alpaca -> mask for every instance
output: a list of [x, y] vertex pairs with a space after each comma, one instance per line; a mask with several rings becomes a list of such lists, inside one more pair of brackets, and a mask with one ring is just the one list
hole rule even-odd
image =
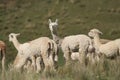
[[104, 44], [103, 45], [100, 41], [100, 34], [104, 34], [102, 32], [97, 29], [91, 29], [89, 33], [88, 34], [89, 36], [93, 38], [95, 47], [97, 49], [98, 53], [101, 53], [105, 55], [106, 57], [111, 58], [112, 58], [118, 55], [119, 49], [120, 39], [110, 41]]
[[[36, 70], [36, 73], [38, 73], [41, 72], [43, 68], [44, 69], [44, 63], [43, 60], [41, 56], [38, 56], [38, 55], [37, 56], [31, 56], [28, 61], [28, 59], [24, 66], [23, 66], [25, 70], [25, 69], [29, 72], [32, 70], [33, 71], [34, 70], [35, 71]], [[56, 66], [58, 61], [58, 56], [55, 56], [56, 53], [57, 53], [57, 44], [52, 40], [55, 47], [54, 47], [54, 51], [53, 52], [54, 52], [54, 57], [55, 57], [54, 59], [56, 60], [54, 60]], [[21, 59], [20, 56], [18, 56], [19, 54], [16, 57], [14, 61], [14, 65], [16, 65], [16, 63], [18, 63], [18, 60]], [[31, 60], [33, 60], [31, 61]], [[31, 62], [33, 62], [31, 63]], [[58, 54], [57, 54], [58, 55]], [[48, 61], [49, 62], [49, 61]]]
[[[63, 39], [58, 36], [58, 34], [57, 34], [58, 20], [56, 19], [56, 21], [54, 22], [51, 21], [51, 19], [49, 19], [49, 29], [50, 29], [53, 39], [57, 43], [58, 47], [62, 47], [64, 50], [62, 50], [65, 53], [66, 51], [65, 48], [63, 48], [65, 44], [66, 45], [66, 48], [68, 48], [68, 46], [70, 47], [70, 46], [72, 46], [72, 44], [71, 43], [75, 43], [73, 41], [77, 42], [75, 40], [77, 39], [73, 39], [75, 36], [78, 36], [78, 35], [68, 36], [64, 38]], [[67, 54], [68, 55], [64, 54], [64, 57], [65, 57], [65, 55], [66, 55], [66, 57], [70, 58], [71, 56], [72, 60], [79, 60], [80, 59], [80, 55], [78, 54], [79, 53], [77, 49], [77, 52], [75, 51], [74, 50], [76, 50], [76, 47], [74, 46], [74, 48], [75, 48], [73, 51], [72, 50], [71, 51], [67, 49], [67, 53], [70, 53], [71, 55], [70, 57], [68, 57], [69, 56], [69, 54]], [[80, 41], [80, 42], [83, 42], [82, 44], [86, 45], [85, 44], [88, 45], [91, 44], [91, 41], [90, 38], [85, 35], [83, 35], [86, 40], [86, 42], [84, 41], [84, 38], [83, 41]], [[93, 45], [91, 45], [91, 48], [90, 48], [88, 51], [92, 52], [92, 56], [93, 54], [96, 53], [96, 50], [95, 50]], [[108, 42], [112, 40], [107, 40], [107, 39], [100, 39], [100, 41], [103, 44]], [[97, 58], [97, 60], [100, 60], [98, 59], [98, 55], [94, 57]], [[86, 50], [84, 49], [86, 47], [84, 46], [84, 48], [83, 48], [83, 45], [82, 45], [83, 50]], [[89, 44], [87, 44], [87, 42], [90, 42]], [[66, 45], [66, 43], [68, 43], [68, 45]], [[93, 43], [93, 40], [92, 40], [92, 43]], [[89, 54], [86, 55], [89, 56]], [[72, 42], [70, 42], [71, 40]], [[84, 44], [84, 42], [86, 43]], [[68, 40], [67, 40], [68, 37]], [[79, 59], [78, 59], [79, 56]], [[72, 41], [72, 40], [74, 40]], [[73, 45], [75, 45], [73, 44]], [[61, 46], [61, 45], [63, 45]], [[90, 50], [90, 49], [92, 49]], [[82, 34], [81, 34], [82, 35]], [[81, 38], [82, 38], [82, 37]], [[85, 37], [86, 37], [86, 38]], [[88, 41], [87, 40], [88, 40]], [[90, 47], [90, 46], [89, 46]], [[91, 56], [91, 55], [90, 55]]]
[[50, 18], [49, 21], [49, 29], [50, 29], [53, 40], [55, 41], [58, 46], [59, 47], [60, 47], [63, 39], [62, 39], [58, 36], [57, 29], [58, 25], [58, 21], [57, 18], [55, 22], [50, 21], [52, 20]]
[[2, 69], [4, 72], [5, 68], [5, 58], [6, 50], [6, 46], [4, 42], [2, 41], [0, 41], [0, 51], [2, 62]]
[[[42, 57], [41, 56], [37, 56], [36, 61], [36, 66], [37, 68], [36, 73], [37, 73], [41, 72], [44, 67], [44, 63]], [[52, 40], [54, 45], [54, 51], [52, 52], [54, 52], [53, 56], [50, 57], [52, 60], [53, 58], [55, 63], [54, 66], [58, 66], [57, 64], [58, 62], [58, 47], [56, 43], [54, 43], [56, 42]], [[51, 65], [50, 61], [48, 61], [48, 64]], [[56, 68], [57, 67], [55, 67], [55, 68]]]
[[[79, 35], [76, 35], [68, 36], [62, 39], [61, 38], [57, 36], [57, 30], [58, 22], [57, 18], [55, 22], [50, 21], [52, 20], [50, 18], [49, 21], [49, 28], [51, 32], [53, 39], [58, 45], [60, 47], [61, 47], [64, 54], [64, 56], [66, 60], [66, 65], [70, 60], [70, 58], [73, 56], [76, 56], [75, 52], [79, 52], [80, 55], [80, 53], [84, 54], [80, 56], [83, 56], [81, 58], [82, 58], [81, 60], [79, 55], [78, 56], [78, 57], [74, 57], [77, 58], [79, 57], [80, 58], [78, 60], [82, 63], [85, 58], [85, 57], [88, 52], [87, 51], [93, 48], [92, 44], [92, 40], [87, 36], [83, 34]], [[71, 54], [73, 55], [72, 56], [71, 57]], [[73, 54], [72, 53], [74, 53], [74, 54]]]
[[39, 55], [37, 56], [42, 56], [44, 64], [45, 64], [45, 72], [48, 68], [49, 67], [52, 69], [54, 69], [54, 61], [53, 57], [55, 54], [55, 58], [57, 56], [54, 49], [54, 45], [53, 40], [52, 40], [47, 37], [41, 37], [37, 39], [21, 44], [19, 42], [17, 39], [17, 36], [21, 34], [10, 33], [12, 34], [9, 34], [9, 41], [13, 42], [13, 43], [15, 47], [18, 51], [18, 56], [17, 54], [18, 58], [17, 57], [16, 61], [14, 65], [15, 68], [20, 69], [24, 66], [28, 58], [30, 58], [32, 56]]

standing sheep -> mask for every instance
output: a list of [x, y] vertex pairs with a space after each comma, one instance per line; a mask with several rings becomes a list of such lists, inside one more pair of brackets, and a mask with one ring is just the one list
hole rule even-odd
[[[18, 69], [21, 69], [24, 65], [29, 57], [36, 55], [42, 56], [44, 64], [45, 64], [45, 71], [50, 67], [52, 69], [54, 69], [54, 63], [53, 54], [56, 56], [58, 56], [52, 52], [54, 52], [54, 44], [52, 40], [47, 37], [41, 37], [37, 39], [30, 41], [22, 44], [21, 45], [17, 39], [17, 36], [21, 34], [10, 33], [12, 34], [9, 34], [9, 41], [13, 42], [13, 43], [15, 47], [18, 51], [18, 59], [16, 60], [16, 64], [14, 64], [14, 67]], [[49, 63], [51, 64], [48, 64]]]

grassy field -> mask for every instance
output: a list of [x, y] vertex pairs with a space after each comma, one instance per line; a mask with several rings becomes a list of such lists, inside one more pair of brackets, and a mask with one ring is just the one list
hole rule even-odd
[[[58, 19], [59, 21], [59, 25], [58, 32], [60, 37], [62, 37], [74, 34], [87, 34], [89, 30], [93, 28], [97, 28], [101, 30], [103, 33], [102, 38], [111, 39], [115, 39], [120, 37], [120, 9], [120, 0], [70, 0], [0, 0], [0, 40], [1, 40], [5, 41], [7, 46], [6, 61], [6, 69], [8, 65], [8, 64], [12, 63], [18, 51], [14, 48], [13, 44], [8, 41], [8, 35], [11, 33], [21, 33], [21, 34], [18, 39], [22, 43], [29, 41], [42, 36], [47, 36], [51, 38], [50, 32], [48, 28], [48, 19], [50, 18], [53, 20]], [[118, 62], [112, 61], [114, 62], [107, 63], [107, 69], [105, 66], [105, 72], [98, 71], [100, 70], [99, 65], [98, 67], [94, 69], [90, 69], [90, 67], [82, 69], [81, 68], [77, 71], [72, 68], [64, 70], [63, 68], [64, 60], [63, 62], [62, 51], [58, 54], [60, 55], [59, 64], [62, 70], [63, 72], [57, 72], [54, 77], [48, 77], [48, 80], [56, 80], [56, 78], [61, 80], [119, 80], [120, 71], [119, 68], [120, 64], [118, 60]], [[31, 74], [23, 75], [27, 73], [17, 73], [6, 71], [7, 80], [16, 80], [16, 75], [18, 79], [17, 80], [21, 80], [21, 77], [25, 78], [22, 80], [38, 80], [40, 76], [35, 74]], [[106, 64], [101, 64], [104, 65]]]
[[120, 70], [119, 65], [120, 67], [120, 61], [119, 63], [120, 56], [118, 59], [114, 60], [101, 60], [100, 63], [99, 63], [96, 65], [89, 65], [85, 67], [86, 66], [81, 65], [78, 63], [76, 62], [75, 64], [74, 62], [69, 65], [71, 66], [62, 66], [58, 68], [57, 72], [53, 72], [39, 73], [39, 74], [32, 72], [26, 73], [28, 72], [21, 72], [11, 71], [7, 70], [3, 75], [1, 72], [0, 76], [0, 80], [57, 80], [55, 79], [60, 80], [119, 80], [120, 78]]

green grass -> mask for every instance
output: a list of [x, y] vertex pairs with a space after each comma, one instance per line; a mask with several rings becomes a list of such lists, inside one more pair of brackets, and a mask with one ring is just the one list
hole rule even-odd
[[[25, 80], [42, 80], [40, 79], [45, 80], [57, 80], [55, 79], [62, 80], [119, 80], [120, 78], [120, 68], [117, 66], [120, 66], [120, 62], [119, 61], [120, 57], [119, 56], [116, 60], [102, 59], [99, 61], [101, 62], [96, 65], [90, 65], [89, 63], [89, 65], [85, 67], [86, 66], [81, 65], [77, 62], [73, 62], [68, 66], [63, 66], [59, 67], [57, 71], [55, 72], [40, 73], [38, 74], [33, 72], [31, 73], [23, 72], [9, 71], [9, 69], [5, 71], [4, 77], [0, 77], [0, 78], [4, 78], [6, 80], [22, 80], [20, 79]], [[0, 75], [1, 76], [2, 76], [2, 72]]]
[[[12, 63], [17, 53], [17, 51], [14, 47], [13, 44], [8, 41], [8, 35], [12, 32], [17, 33], [21, 33], [21, 34], [18, 39], [22, 43], [29, 41], [42, 36], [47, 36], [51, 38], [51, 36], [50, 32], [48, 28], [48, 19], [50, 18], [55, 21], [56, 17], [59, 21], [59, 25], [58, 32], [60, 37], [62, 37], [74, 34], [79, 34], [84, 33], [82, 34], [87, 34], [89, 30], [93, 28], [97, 28], [101, 30], [102, 31], [104, 35], [101, 36], [102, 38], [113, 39], [119, 38], [120, 36], [119, 31], [120, 33], [120, 4], [119, 6], [120, 2], [119, 0], [113, 1], [115, 0], [33, 0], [6, 0], [8, 1], [0, 0], [0, 40], [6, 41], [5, 42], [7, 46], [6, 61], [6, 68], [10, 62], [11, 63]], [[62, 66], [64, 65], [64, 62], [62, 53], [60, 50], [59, 57], [59, 65]], [[116, 74], [114, 78], [116, 77], [117, 79], [117, 71]], [[98, 79], [100, 80], [106, 80], [106, 78], [104, 79]], [[6, 74], [9, 74], [9, 72], [6, 72]], [[68, 77], [64, 79], [69, 79]], [[110, 77], [112, 76], [107, 76]], [[109, 80], [111, 79], [109, 79], [107, 78]]]

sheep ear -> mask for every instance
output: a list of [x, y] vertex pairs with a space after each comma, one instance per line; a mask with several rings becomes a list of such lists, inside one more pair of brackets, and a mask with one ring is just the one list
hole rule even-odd
[[52, 23], [51, 19], [49, 19], [49, 23]]
[[58, 23], [58, 19], [57, 18], [55, 22]]

